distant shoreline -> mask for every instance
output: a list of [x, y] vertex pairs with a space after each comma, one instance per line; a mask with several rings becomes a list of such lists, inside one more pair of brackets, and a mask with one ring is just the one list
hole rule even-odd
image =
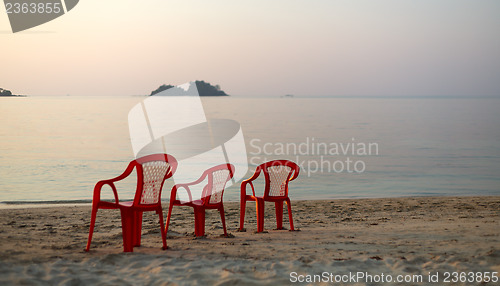
[[69, 206], [91, 206], [92, 200], [64, 200], [60, 201], [6, 201], [0, 202], [0, 209], [21, 209], [42, 208], [66, 207]]
[[26, 205], [45, 204], [75, 204], [86, 203], [90, 203], [93, 201], [90, 199], [86, 199], [84, 200], [67, 200], [37, 201], [4, 201], [0, 202], [0, 205]]
[[[79, 200], [71, 200], [49, 201], [0, 201], [0, 209], [7, 209], [14, 208], [18, 209], [23, 208], [41, 208], [50, 207], [73, 206], [91, 206], [92, 200], [90, 199], [83, 199]], [[495, 197], [500, 198], [500, 195], [493, 195], [489, 194], [481, 195], [474, 195], [431, 195], [427, 196], [423, 195], [414, 195], [391, 197], [347, 197], [325, 198], [308, 200], [306, 199], [291, 199], [296, 202], [302, 201], [334, 201], [357, 200], [368, 200], [401, 199], [431, 199], [460, 198], [483, 197]], [[161, 199], [162, 203], [168, 204], [169, 200], [167, 199]], [[227, 203], [234, 203], [239, 201], [233, 200], [228, 200]], [[113, 198], [105, 201], [114, 202]]]
[[0, 99], [2, 97], [27, 97], [27, 95], [0, 95]]

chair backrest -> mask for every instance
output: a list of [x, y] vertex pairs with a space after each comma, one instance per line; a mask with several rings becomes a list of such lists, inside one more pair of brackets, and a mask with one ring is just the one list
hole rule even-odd
[[173, 156], [166, 154], [154, 154], [139, 158], [134, 161], [137, 172], [137, 188], [134, 200], [134, 206], [157, 204], [161, 204], [161, 193], [165, 180], [171, 177], [174, 173], [177, 167], [177, 161]]
[[265, 179], [266, 183], [264, 193], [264, 198], [272, 197], [276, 198], [288, 196], [288, 182], [294, 180], [298, 176], [300, 168], [298, 165], [291, 161], [285, 160], [274, 160], [262, 164], [258, 166], [256, 172], [264, 171]]
[[223, 164], [211, 168], [205, 171], [202, 177], [208, 176], [208, 184], [204, 187], [202, 195], [202, 200], [205, 205], [210, 204], [217, 204], [222, 202], [224, 189], [226, 184], [234, 175], [235, 167], [231, 164]]

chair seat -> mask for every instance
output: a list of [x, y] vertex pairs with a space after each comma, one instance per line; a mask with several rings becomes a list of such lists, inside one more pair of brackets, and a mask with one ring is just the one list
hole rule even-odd
[[125, 202], [120, 202], [118, 205], [126, 207], [131, 207], [133, 205], [133, 201], [127, 201]]
[[179, 206], [203, 206], [203, 201], [201, 200], [196, 200], [189, 202], [185, 201], [175, 200], [174, 203], [174, 205]]
[[279, 201], [283, 201], [287, 199], [287, 197], [285, 196], [278, 196], [270, 197], [260, 196], [246, 195], [246, 200], [256, 201], [257, 199], [260, 200], [270, 201], [274, 202]]
[[130, 207], [133, 205], [133, 201], [128, 201], [116, 203], [117, 202], [100, 201], [99, 204], [99, 208], [106, 209], [117, 209], [121, 207]]

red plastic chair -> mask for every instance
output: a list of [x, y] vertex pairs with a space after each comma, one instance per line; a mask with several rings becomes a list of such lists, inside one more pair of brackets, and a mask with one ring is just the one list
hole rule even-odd
[[[123, 242], [124, 252], [132, 252], [134, 246], [140, 246], [141, 242], [142, 216], [144, 211], [155, 211], [159, 216], [163, 246], [163, 250], [167, 248], [166, 239], [166, 234], [164, 231], [163, 216], [161, 204], [161, 193], [164, 181], [173, 175], [177, 167], [177, 162], [175, 158], [170, 155], [164, 154], [153, 154], [131, 161], [125, 171], [119, 176], [112, 179], [99, 181], [95, 186], [93, 195], [91, 219], [88, 241], [85, 251], [89, 251], [95, 224], [98, 209], [119, 209], [121, 213]], [[123, 202], [119, 201], [117, 190], [114, 183], [128, 177], [132, 172], [135, 167], [137, 174], [137, 186], [135, 195], [133, 201], [127, 201]], [[100, 199], [101, 190], [104, 185], [109, 185], [114, 193], [115, 202], [104, 201]]]
[[[300, 169], [298, 165], [291, 161], [285, 160], [274, 160], [262, 164], [257, 167], [253, 176], [246, 180], [242, 181], [241, 186], [241, 197], [240, 220], [240, 231], [244, 231], [244, 222], [246, 202], [249, 201], [256, 201], [257, 225], [257, 232], [262, 232], [264, 229], [264, 201], [275, 202], [277, 224], [277, 229], [283, 229], [283, 202], [286, 202], [288, 209], [290, 227], [292, 231], [294, 230], [290, 200], [288, 196], [288, 183], [297, 178]], [[265, 187], [263, 196], [260, 197], [256, 196], [252, 181], [256, 179], [260, 174], [263, 171], [265, 178]], [[252, 189], [252, 195], [246, 195], [246, 188], [249, 183]]]
[[[233, 177], [235, 168], [232, 164], [223, 164], [211, 168], [205, 171], [199, 179], [193, 182], [185, 184], [176, 184], [171, 191], [170, 202], [165, 233], [167, 233], [170, 221], [173, 206], [186, 206], [193, 207], [195, 218], [195, 236], [205, 236], [205, 209], [218, 209], [223, 226], [224, 236], [227, 236], [225, 221], [223, 201], [223, 194], [226, 183], [228, 181]], [[189, 186], [198, 184], [204, 181], [208, 176], [208, 183], [204, 186], [201, 199], [197, 199], [193, 200]], [[187, 192], [190, 201], [184, 202], [177, 199], [177, 192], [182, 188]]]

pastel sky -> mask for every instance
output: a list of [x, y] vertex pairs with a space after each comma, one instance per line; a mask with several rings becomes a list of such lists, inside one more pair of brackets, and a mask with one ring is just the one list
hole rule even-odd
[[386, 0], [374, 1], [296, 0], [208, 1], [174, 0], [141, 1], [133, 0], [82, 0], [72, 11], [50, 22], [26, 31], [12, 34], [5, 9], [0, 9], [0, 86], [16, 93], [35, 95], [134, 95], [147, 94], [163, 83], [179, 84], [198, 79], [221, 85], [227, 93], [238, 96], [278, 96], [286, 94], [305, 96], [351, 95], [384, 95], [397, 96], [462, 95], [500, 96], [500, 0]]

